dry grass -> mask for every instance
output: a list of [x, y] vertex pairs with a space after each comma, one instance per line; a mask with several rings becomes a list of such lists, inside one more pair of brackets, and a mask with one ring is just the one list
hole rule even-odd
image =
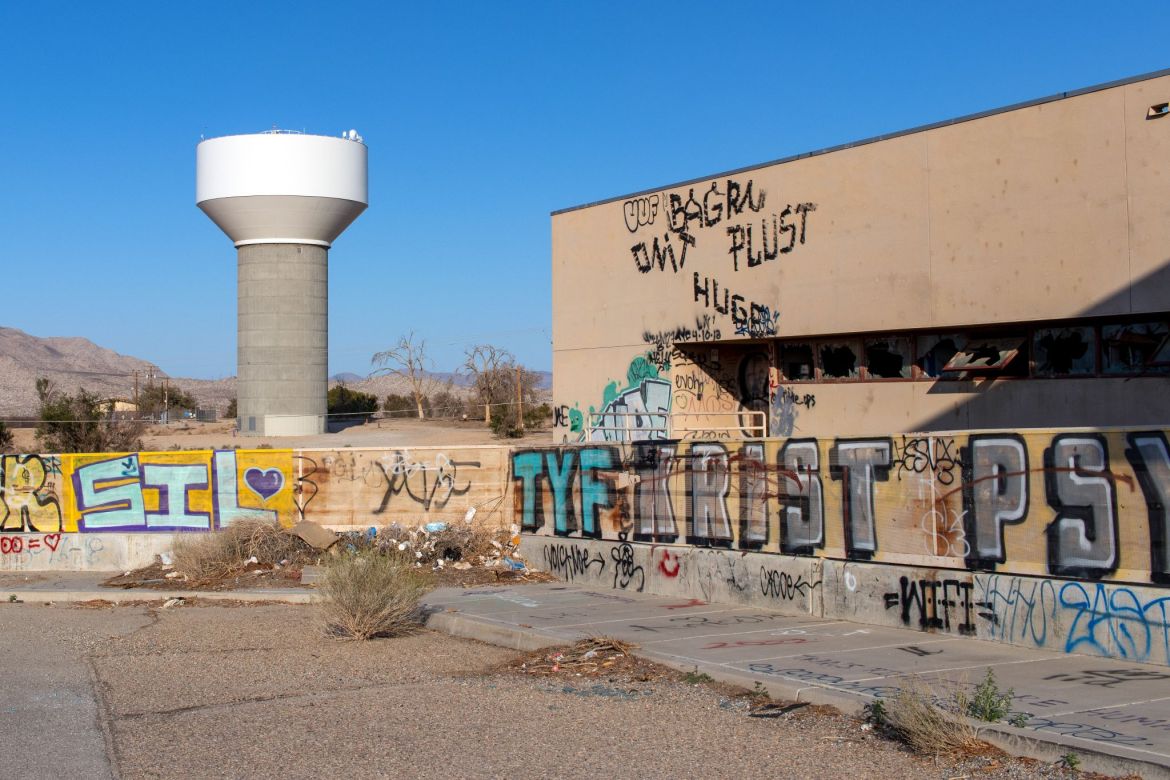
[[943, 709], [934, 702], [938, 699], [932, 690], [921, 680], [912, 680], [885, 706], [885, 719], [887, 727], [917, 752], [928, 754], [938, 754], [977, 751], [982, 745], [972, 727], [965, 719]]
[[341, 552], [328, 561], [318, 587], [322, 597], [320, 606], [327, 633], [332, 636], [355, 639], [400, 635], [414, 630], [422, 621], [418, 602], [428, 589], [427, 578], [410, 563], [369, 550], [350, 552]]
[[285, 532], [279, 525], [265, 521], [242, 520], [216, 532], [182, 535], [176, 540], [173, 551], [174, 570], [192, 580], [201, 581], [230, 577], [245, 569], [252, 557], [260, 564], [301, 563], [313, 563], [320, 554], [301, 539]]

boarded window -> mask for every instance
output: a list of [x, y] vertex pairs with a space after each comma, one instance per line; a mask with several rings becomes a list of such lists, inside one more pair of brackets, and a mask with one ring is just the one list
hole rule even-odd
[[1143, 322], [1115, 325], [1106, 325], [1101, 328], [1103, 371], [1108, 374], [1170, 373], [1170, 351], [1166, 345], [1167, 336], [1170, 331], [1165, 322]]
[[855, 379], [860, 377], [860, 368], [857, 354], [856, 345], [852, 342], [829, 342], [820, 344], [819, 351], [823, 379]]
[[911, 354], [909, 338], [868, 339], [864, 345], [867, 373], [870, 378], [911, 378]]
[[1033, 352], [1035, 363], [1035, 374], [1039, 376], [1056, 376], [1093, 374], [1096, 369], [1096, 342], [1094, 329], [1090, 327], [1057, 328], [1037, 329], [1033, 337]]
[[918, 336], [917, 341], [918, 358], [915, 362], [915, 366], [927, 377], [942, 377], [943, 368], [966, 344], [966, 338], [957, 334], [930, 334]]
[[810, 381], [815, 378], [814, 363], [814, 354], [812, 345], [807, 343], [783, 344], [780, 349], [780, 367], [784, 381]]
[[971, 340], [963, 349], [959, 350], [943, 368], [944, 373], [972, 372], [979, 373], [1001, 373], [1012, 367], [1024, 344], [1023, 339], [1013, 338], [1011, 339], [995, 339]]

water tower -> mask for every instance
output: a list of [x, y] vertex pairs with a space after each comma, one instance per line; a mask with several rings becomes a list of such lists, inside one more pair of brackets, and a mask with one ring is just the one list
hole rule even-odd
[[328, 378], [328, 248], [367, 206], [367, 148], [354, 130], [338, 138], [274, 131], [209, 139], [198, 144], [196, 158], [196, 203], [234, 242], [238, 252], [238, 329], [237, 412], [240, 432], [250, 435], [309, 435], [324, 432]]

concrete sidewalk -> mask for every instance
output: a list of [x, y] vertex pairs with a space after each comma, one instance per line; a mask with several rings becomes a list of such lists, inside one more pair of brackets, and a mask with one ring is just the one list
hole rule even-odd
[[987, 726], [980, 736], [1011, 752], [1051, 761], [1076, 752], [1084, 768], [1111, 774], [1170, 777], [1170, 668], [1076, 655], [1060, 654], [989, 642], [830, 620], [785, 616], [772, 611], [609, 591], [594, 591], [564, 583], [435, 590], [425, 600], [434, 611], [427, 625], [453, 634], [520, 649], [533, 649], [593, 635], [607, 635], [638, 643], [640, 655], [676, 668], [704, 672], [717, 679], [751, 688], [758, 682], [775, 698], [830, 704], [848, 712], [858, 712], [868, 700], [894, 697], [912, 675], [920, 677], [942, 696], [980, 682], [990, 667], [1001, 690], [1014, 689], [1014, 713], [1027, 713], [1027, 727]]

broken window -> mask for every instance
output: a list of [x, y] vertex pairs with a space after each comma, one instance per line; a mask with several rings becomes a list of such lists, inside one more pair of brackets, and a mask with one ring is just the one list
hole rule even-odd
[[1040, 328], [1033, 333], [1033, 352], [1035, 363], [1035, 375], [1042, 376], [1083, 375], [1095, 373], [1096, 367], [1096, 342], [1094, 329], [1090, 327]]
[[914, 364], [925, 377], [942, 377], [943, 368], [966, 344], [966, 338], [957, 334], [930, 334], [917, 337], [918, 358]]
[[820, 344], [819, 351], [823, 379], [856, 379], [860, 377], [856, 346], [853, 342], [829, 342]]
[[1165, 343], [1170, 330], [1165, 322], [1144, 322], [1101, 326], [1103, 371], [1108, 374], [1170, 373], [1170, 351]]
[[810, 381], [815, 378], [814, 365], [814, 353], [811, 344], [805, 343], [781, 344], [780, 351], [780, 367], [784, 381]]
[[1015, 361], [1024, 346], [1024, 340], [1019, 338], [971, 339], [965, 347], [957, 352], [943, 367], [943, 372], [948, 373], [970, 372], [983, 374], [992, 373], [1006, 373], [1010, 368], [1017, 374], [1022, 361]]
[[867, 373], [870, 378], [911, 378], [911, 355], [909, 338], [888, 338], [866, 340], [864, 346]]

